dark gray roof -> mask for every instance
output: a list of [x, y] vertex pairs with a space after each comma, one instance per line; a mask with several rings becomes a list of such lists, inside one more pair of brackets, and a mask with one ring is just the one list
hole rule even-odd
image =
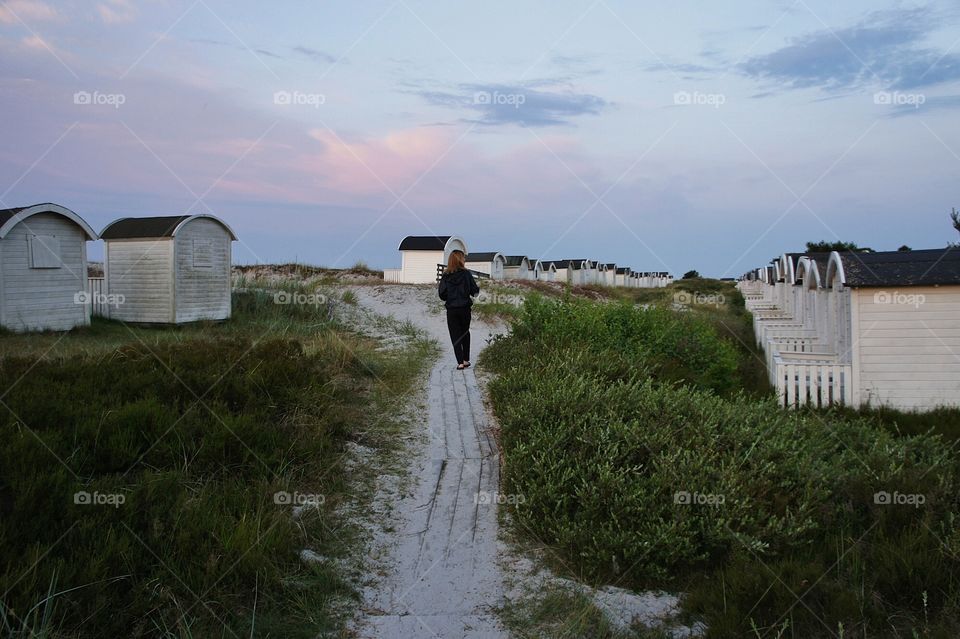
[[608, 269], [615, 268], [617, 264], [613, 263], [606, 263], [605, 265]]
[[558, 269], [563, 269], [569, 267], [570, 260], [553, 260], [545, 263], [548, 264], [553, 264]]
[[446, 243], [452, 236], [407, 236], [401, 242], [398, 250], [409, 250], [440, 251], [444, 250]]
[[12, 208], [0, 210], [0, 227], [8, 221], [18, 213], [29, 207], [20, 207], [16, 208]]
[[516, 266], [520, 266], [523, 260], [526, 259], [526, 256], [511, 255], [513, 256], [505, 256], [506, 265], [511, 267]]
[[617, 267], [616, 269], [616, 273], [619, 274], [625, 274], [630, 272], [630, 268], [628, 267]]
[[172, 237], [182, 223], [195, 218], [207, 219], [217, 223], [225, 229], [232, 240], [237, 240], [236, 236], [232, 229], [222, 220], [210, 214], [199, 214], [195, 215], [165, 216], [130, 218], [123, 218], [115, 221], [105, 227], [100, 236], [104, 240], [117, 239], [138, 239]]
[[[817, 270], [819, 274], [821, 285], [825, 285], [826, 281], [826, 274], [827, 266], [829, 261], [830, 253], [826, 252], [815, 252], [809, 253], [797, 254], [798, 256], [794, 265], [794, 274], [796, 275], [799, 262], [799, 257], [806, 257], [812, 259], [816, 265]], [[799, 285], [799, 280], [794, 283]]]
[[466, 257], [465, 261], [469, 263], [470, 262], [491, 262], [498, 253], [499, 252], [470, 252]]
[[569, 260], [565, 260], [568, 264], [568, 268], [575, 270], [580, 270], [582, 266], [582, 263], [587, 260], [581, 259], [573, 259]]
[[845, 285], [855, 287], [942, 285], [960, 285], [960, 248], [946, 248], [908, 251], [892, 251], [868, 253], [858, 253], [844, 252], [839, 253], [846, 279]]
[[171, 237], [178, 225], [191, 216], [184, 215], [182, 216], [165, 216], [134, 218], [124, 218], [116, 221], [107, 226], [101, 234], [101, 239], [121, 239], [144, 238]]

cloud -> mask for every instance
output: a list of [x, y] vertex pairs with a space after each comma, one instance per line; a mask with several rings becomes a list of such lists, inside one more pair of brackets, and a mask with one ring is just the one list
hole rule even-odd
[[44, 2], [37, 0], [8, 0], [0, 5], [0, 23], [7, 24], [12, 24], [19, 23], [21, 20], [26, 22], [37, 21], [47, 21], [56, 19], [59, 17], [57, 12]]
[[795, 39], [788, 45], [772, 52], [750, 58], [737, 67], [740, 72], [755, 79], [767, 81], [786, 89], [815, 88], [832, 91], [876, 85], [894, 89], [917, 88], [960, 79], [960, 55], [923, 48], [922, 43], [939, 24], [927, 9], [898, 9], [871, 13], [858, 24], [837, 30], [822, 30]]
[[597, 96], [568, 90], [563, 92], [537, 89], [526, 86], [491, 84], [487, 85], [469, 84], [460, 86], [458, 92], [418, 90], [413, 92], [433, 104], [454, 108], [465, 109], [475, 112], [476, 116], [463, 118], [464, 121], [488, 125], [514, 124], [535, 127], [570, 124], [573, 117], [600, 113], [610, 103]]
[[286, 58], [270, 50], [262, 48], [249, 49], [245, 45], [237, 43], [205, 38], [192, 38], [188, 40], [193, 43], [230, 48], [240, 51], [247, 52], [251, 51], [257, 54], [276, 59], [286, 60]]
[[682, 73], [695, 75], [707, 73], [715, 73], [718, 68], [691, 63], [668, 63], [664, 61], [659, 61], [654, 63], [648, 64], [642, 67], [644, 71], [652, 72], [665, 71], [676, 73]]
[[103, 22], [107, 24], [121, 24], [130, 22], [134, 20], [136, 16], [136, 10], [130, 0], [108, 0], [97, 5], [97, 9]]
[[332, 64], [337, 61], [337, 58], [325, 52], [301, 45], [292, 47], [292, 51], [313, 60]]

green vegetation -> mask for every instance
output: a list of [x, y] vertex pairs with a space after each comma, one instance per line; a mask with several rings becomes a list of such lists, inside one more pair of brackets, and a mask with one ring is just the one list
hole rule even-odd
[[829, 252], [833, 251], [844, 252], [873, 252], [872, 248], [860, 247], [854, 242], [836, 241], [819, 241], [815, 242], [809, 241], [806, 244], [806, 252], [810, 253], [817, 252]]
[[[640, 589], [655, 586], [686, 592], [685, 611], [707, 623], [710, 637], [955, 637], [960, 629], [960, 532], [956, 519], [958, 472], [956, 455], [941, 438], [920, 428], [893, 429], [876, 415], [782, 411], [771, 398], [745, 394], [743, 371], [752, 337], [723, 327], [740, 312], [734, 309], [672, 311], [654, 301], [646, 310], [629, 301], [598, 303], [570, 298], [555, 300], [529, 298], [508, 336], [489, 346], [480, 363], [498, 374], [490, 389], [502, 432], [504, 492], [526, 497], [511, 512], [518, 534], [547, 548], [554, 569], [570, 576]], [[623, 297], [653, 294], [625, 289]], [[702, 295], [709, 282], [692, 283]]]
[[[104, 321], [65, 335], [8, 335], [1, 337], [0, 388], [4, 388], [0, 442], [0, 635], [14, 637], [191, 637], [234, 636], [311, 637], [339, 630], [343, 606], [356, 596], [341, 564], [359, 535], [338, 507], [356, 501], [365, 470], [344, 464], [348, 441], [384, 447], [398, 427], [390, 418], [426, 362], [430, 346], [403, 326], [396, 329], [409, 339], [401, 350], [385, 353], [376, 343], [337, 325], [327, 303], [277, 303], [272, 292], [252, 291], [235, 295], [232, 321], [175, 328], [135, 328]], [[302, 561], [302, 550], [315, 552], [319, 561]]]
[[511, 602], [501, 611], [501, 617], [516, 637], [548, 637], [552, 639], [671, 639], [671, 635], [665, 630], [651, 630], [636, 624], [630, 629], [615, 628], [599, 606], [581, 592], [568, 588], [553, 586], [539, 592], [532, 598]]
[[476, 316], [485, 321], [491, 321], [495, 319], [503, 319], [508, 320], [516, 317], [523, 302], [525, 290], [517, 288], [499, 285], [489, 280], [478, 281], [482, 293], [474, 300], [473, 310]]

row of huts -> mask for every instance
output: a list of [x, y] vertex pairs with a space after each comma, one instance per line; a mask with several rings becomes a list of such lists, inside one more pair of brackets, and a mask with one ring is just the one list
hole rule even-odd
[[[202, 320], [223, 320], [231, 315], [231, 243], [238, 238], [226, 223], [212, 215], [168, 216], [119, 219], [109, 224], [98, 234], [79, 215], [64, 206], [48, 203], [0, 210], [0, 326], [12, 331], [67, 330], [89, 324], [93, 307], [102, 308], [105, 315], [125, 322], [173, 324]], [[104, 278], [88, 277], [87, 242], [104, 240]]]
[[752, 313], [757, 343], [764, 351], [770, 377], [784, 406], [841, 404], [854, 407], [883, 407], [922, 412], [942, 406], [960, 407], [960, 247], [940, 249], [880, 252], [787, 253], [744, 275], [738, 284]]
[[384, 269], [384, 281], [403, 283], [431, 283], [437, 280], [445, 267], [451, 252], [457, 250], [464, 252], [468, 269], [494, 280], [517, 280], [559, 282], [575, 285], [595, 285], [652, 288], [666, 287], [672, 280], [672, 276], [665, 272], [633, 271], [630, 267], [588, 259], [543, 260], [521, 255], [507, 255], [494, 251], [469, 252], [464, 240], [457, 236], [407, 236], [400, 242], [401, 265], [400, 269]]

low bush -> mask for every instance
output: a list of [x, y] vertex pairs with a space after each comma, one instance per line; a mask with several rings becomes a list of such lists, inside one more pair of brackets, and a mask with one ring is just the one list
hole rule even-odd
[[483, 354], [482, 363], [498, 373], [490, 388], [502, 431], [504, 491], [523, 495], [511, 517], [521, 533], [552, 549], [556, 568], [598, 582], [642, 587], [667, 585], [689, 591], [685, 609], [704, 618], [711, 637], [776, 636], [783, 623], [797, 636], [864, 636], [954, 636], [960, 608], [960, 534], [956, 522], [958, 477], [955, 453], [938, 437], [925, 434], [905, 436], [879, 426], [873, 418], [851, 416], [826, 420], [821, 415], [783, 411], [772, 400], [749, 397], [730, 388], [737, 367], [731, 349], [705, 319], [663, 310], [584, 302], [528, 302], [509, 337], [497, 341]]
[[[727, 341], [719, 339], [714, 328], [698, 317], [676, 314], [662, 307], [638, 308], [627, 302], [597, 304], [581, 299], [548, 300], [537, 296], [530, 296], [512, 326], [513, 343], [533, 357], [544, 357], [569, 347], [586, 348], [598, 358], [619, 362], [628, 367], [639, 366], [656, 378], [666, 381], [687, 381], [718, 391], [731, 391], [737, 384], [737, 356], [735, 348]], [[488, 357], [492, 360], [498, 356], [495, 348]]]

